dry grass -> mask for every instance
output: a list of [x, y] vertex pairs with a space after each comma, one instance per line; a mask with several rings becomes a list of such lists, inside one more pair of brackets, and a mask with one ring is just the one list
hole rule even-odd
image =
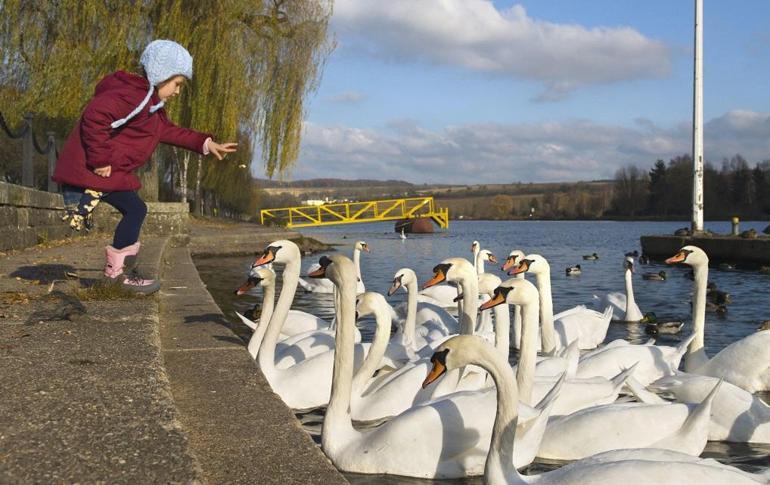
[[7, 306], [19, 304], [28, 304], [32, 297], [24, 292], [4, 292], [0, 294], [0, 305]]
[[82, 301], [94, 301], [117, 300], [122, 300], [143, 298], [144, 295], [126, 288], [122, 284], [106, 282], [98, 282], [91, 286], [86, 288], [79, 288], [74, 291], [75, 296]]

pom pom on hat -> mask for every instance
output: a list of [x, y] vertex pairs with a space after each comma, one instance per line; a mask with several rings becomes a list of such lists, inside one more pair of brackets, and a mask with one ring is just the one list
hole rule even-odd
[[[144, 68], [150, 85], [147, 95], [135, 109], [125, 117], [110, 124], [113, 129], [120, 127], [139, 113], [149, 101], [156, 86], [176, 75], [180, 75], [192, 80], [192, 73], [193, 61], [192, 57], [184, 47], [173, 41], [160, 39], [153, 41], [147, 45], [140, 58], [140, 62]], [[150, 107], [150, 112], [153, 113], [165, 105], [163, 101]]]

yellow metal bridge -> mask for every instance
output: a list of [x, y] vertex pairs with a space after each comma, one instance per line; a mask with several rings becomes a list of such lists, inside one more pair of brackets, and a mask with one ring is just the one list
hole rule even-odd
[[449, 219], [448, 208], [437, 208], [432, 196], [357, 202], [334, 203], [317, 206], [303, 206], [280, 208], [264, 209], [260, 211], [261, 223], [266, 224], [274, 223], [284, 225], [289, 228], [295, 228], [357, 223], [375, 222], [419, 218], [431, 218], [439, 227], [446, 229], [449, 225]]

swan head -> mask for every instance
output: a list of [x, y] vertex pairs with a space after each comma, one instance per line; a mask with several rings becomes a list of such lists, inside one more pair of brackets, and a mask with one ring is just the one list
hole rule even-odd
[[683, 263], [692, 266], [708, 265], [709, 259], [705, 252], [696, 246], [688, 245], [681, 248], [676, 254], [665, 261], [668, 264]]
[[632, 273], [636, 272], [635, 271], [635, 267], [634, 258], [626, 255], [623, 266], [626, 271], [630, 271]]
[[449, 371], [463, 367], [477, 361], [480, 353], [484, 353], [484, 350], [488, 350], [489, 344], [486, 344], [481, 337], [472, 335], [457, 335], [447, 340], [437, 348], [430, 360], [432, 367], [422, 385], [423, 389], [435, 381]]
[[515, 249], [510, 252], [504, 263], [501, 268], [502, 271], [507, 271], [518, 264], [519, 261], [525, 257], [525, 253], [521, 250]]
[[298, 246], [294, 243], [288, 240], [278, 240], [269, 244], [262, 252], [258, 254], [257, 258], [252, 265], [252, 268], [272, 263], [285, 264], [291, 261], [298, 261], [300, 257], [300, 252]]
[[444, 260], [433, 268], [434, 277], [423, 285], [423, 289], [430, 287], [443, 282], [457, 283], [467, 278], [471, 277], [476, 278], [477, 276], [472, 264], [463, 258], [449, 258]]
[[275, 284], [275, 274], [272, 269], [264, 267], [260, 267], [252, 270], [249, 275], [248, 280], [235, 290], [235, 295], [243, 295], [251, 289], [257, 286], [265, 287], [270, 286]]
[[354, 263], [347, 257], [343, 255], [335, 255], [331, 256], [322, 256], [319, 260], [319, 268], [307, 275], [312, 278], [328, 278], [341, 290], [347, 284], [352, 286], [354, 292], [357, 282], [357, 278]]
[[536, 254], [530, 254], [522, 258], [518, 265], [510, 270], [507, 274], [512, 275], [528, 272], [532, 273], [536, 275], [545, 274], [550, 272], [550, 266], [546, 259], [540, 255]]
[[487, 261], [493, 264], [495, 264], [499, 261], [497, 259], [491, 251], [486, 249], [479, 252], [484, 261]]
[[395, 274], [393, 279], [392, 284], [388, 291], [388, 296], [392, 296], [399, 288], [404, 287], [411, 283], [417, 283], [417, 278], [415, 272], [409, 268], [403, 268], [398, 270]]
[[370, 250], [368, 244], [364, 241], [358, 241], [355, 243], [354, 250], [369, 252], [370, 252]]
[[480, 294], [486, 294], [493, 297], [494, 290], [503, 282], [500, 278], [492, 274], [488, 273], [485, 273], [478, 275], [478, 286]]
[[480, 249], [480, 244], [478, 241], [474, 240], [471, 245], [470, 251], [472, 252], [470, 253], [476, 254]]
[[536, 287], [530, 282], [524, 279], [519, 279], [513, 278], [501, 283], [494, 291], [490, 300], [480, 305], [479, 310], [485, 310], [504, 303], [516, 305], [528, 305], [539, 301], [539, 294]]
[[357, 317], [361, 317], [371, 315], [375, 315], [379, 312], [381, 313], [388, 305], [384, 297], [380, 293], [374, 292], [365, 292], [357, 297], [356, 312]]

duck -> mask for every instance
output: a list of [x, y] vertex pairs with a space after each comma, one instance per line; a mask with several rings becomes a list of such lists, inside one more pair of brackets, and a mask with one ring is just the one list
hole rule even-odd
[[731, 263], [723, 262], [724, 263], [719, 263], [717, 266], [718, 269], [724, 271], [729, 271], [734, 270], [736, 269], [735, 265]]
[[717, 286], [715, 282], [709, 282], [707, 285], [707, 292], [706, 296], [708, 301], [716, 305], [726, 305], [732, 303], [732, 297], [730, 293], [718, 290]]
[[645, 254], [641, 254], [638, 259], [639, 263], [645, 265], [650, 264], [651, 260], [649, 256]]
[[666, 264], [684, 264], [692, 267], [695, 275], [692, 308], [692, 318], [695, 337], [689, 346], [685, 358], [685, 372], [721, 378], [751, 393], [770, 390], [770, 330], [757, 332], [732, 343], [711, 358], [706, 354], [704, 346], [705, 330], [706, 297], [708, 280], [708, 257], [702, 249], [692, 244], [683, 247], [673, 256], [666, 260]]
[[623, 265], [624, 270], [625, 288], [625, 293], [617, 292], [612, 292], [607, 294], [601, 298], [595, 295], [593, 296], [598, 309], [605, 308], [609, 305], [613, 310], [613, 320], [623, 322], [639, 322], [644, 316], [636, 303], [633, 288], [633, 280], [632, 276], [635, 271], [634, 261], [632, 257], [625, 257]]
[[644, 273], [642, 276], [644, 280], [659, 281], [666, 281], [667, 277], [667, 275], [665, 271], [662, 270], [658, 272], [657, 273], [653, 272]]
[[625, 255], [627, 257], [632, 257], [636, 258], [639, 257], [639, 253], [638, 250], [632, 250], [634, 251], [626, 252]]
[[678, 334], [681, 330], [683, 328], [684, 322], [678, 319], [672, 320], [660, 320], [654, 312], [647, 312], [641, 322], [646, 324], [645, 331], [648, 335], [656, 336], [662, 334]]
[[[333, 293], [334, 286], [328, 280], [322, 279], [308, 279], [300, 278], [298, 283], [306, 292], [317, 293]], [[353, 260], [356, 266], [358, 281], [357, 291], [360, 294], [366, 291], [364, 283], [362, 279], [360, 265], [360, 256], [361, 252], [370, 252], [370, 246], [364, 241], [358, 241], [354, 244], [353, 253]], [[319, 269], [317, 265], [311, 265], [306, 274], [308, 276]]]
[[578, 265], [571, 266], [566, 268], [566, 275], [569, 276], [576, 276], [581, 274], [582, 270], [580, 264], [576, 264]]
[[[518, 388], [511, 369], [498, 353], [479, 337], [462, 335], [453, 337], [442, 344], [436, 351], [432, 359], [433, 366], [423, 385], [429, 385], [450, 370], [463, 368], [469, 365], [482, 366], [491, 376], [495, 383], [497, 401], [491, 440], [484, 468], [484, 482], [490, 485], [524, 484], [529, 483], [566, 485], [592, 483], [599, 484], [622, 483], [632, 483], [643, 477], [647, 482], [672, 485], [696, 481], [701, 485], [730, 483], [734, 485], [746, 485], [766, 482], [767, 477], [749, 474], [731, 466], [723, 465], [713, 460], [705, 460], [682, 453], [652, 448], [611, 451], [599, 454], [571, 463], [553, 471], [532, 476], [521, 476], [512, 458], [516, 449], [517, 424], [519, 411], [516, 406], [511, 405], [511, 395], [518, 399]], [[444, 448], [451, 445], [452, 436], [435, 435]]]
[[583, 260], [597, 260], [599, 259], [599, 255], [595, 252], [589, 255], [584, 255], [582, 256]]
[[764, 274], [770, 274], [770, 266], [761, 266], [759, 269], [759, 273]]
[[613, 312], [611, 308], [605, 308], [603, 312], [592, 310], [580, 305], [553, 316], [553, 306], [551, 290], [550, 265], [543, 256], [536, 254], [529, 254], [524, 257], [515, 268], [509, 269], [509, 275], [514, 275], [529, 272], [534, 274], [541, 299], [540, 308], [542, 347], [543, 352], [548, 355], [553, 355], [555, 351], [566, 347], [576, 338], [580, 349], [594, 349], [604, 341]]

